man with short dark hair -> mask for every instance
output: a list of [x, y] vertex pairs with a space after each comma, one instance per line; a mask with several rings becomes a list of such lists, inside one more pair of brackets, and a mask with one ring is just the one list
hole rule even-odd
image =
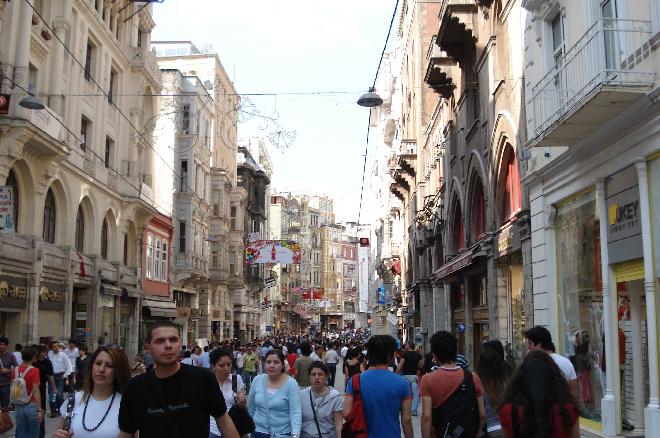
[[[473, 402], [479, 412], [471, 411], [479, 420], [477, 431], [482, 430], [486, 417], [483, 399], [483, 389], [478, 375], [465, 370], [456, 363], [458, 348], [458, 342], [454, 335], [445, 331], [439, 331], [430, 338], [431, 348], [434, 359], [439, 366], [437, 370], [425, 375], [421, 382], [422, 410], [422, 420], [421, 424], [422, 438], [432, 438], [433, 411], [441, 409], [443, 405], [461, 385], [465, 380], [467, 389], [474, 391], [474, 397]], [[469, 424], [477, 424], [476, 419]], [[440, 434], [440, 430], [435, 432]]]
[[348, 416], [353, 406], [353, 379], [359, 379], [360, 393], [367, 425], [368, 438], [400, 438], [402, 429], [405, 438], [413, 438], [411, 411], [411, 405], [412, 397], [409, 383], [403, 377], [391, 372], [388, 368], [394, 357], [396, 349], [396, 342], [394, 338], [388, 335], [375, 335], [370, 338], [367, 344], [367, 356], [369, 363], [369, 369], [355, 376], [348, 381], [344, 402], [344, 417]]
[[207, 438], [209, 434], [209, 416], [214, 418], [223, 437], [232, 438], [239, 438], [235, 427], [227, 412], [227, 407], [214, 376], [209, 370], [180, 363], [181, 342], [178, 327], [170, 322], [156, 323], [148, 332], [147, 344], [155, 363], [155, 369], [137, 376], [130, 380], [123, 394], [120, 407], [119, 418], [120, 438], [134, 437], [138, 430], [140, 438], [160, 437], [187, 438]]
[[54, 418], [60, 415], [59, 409], [63, 401], [63, 395], [65, 383], [72, 371], [72, 365], [68, 357], [64, 352], [60, 350], [60, 344], [57, 342], [52, 342], [50, 352], [48, 353], [48, 357], [52, 363], [54, 374], [56, 396], [55, 401], [51, 400], [50, 404], [51, 418]]
[[578, 400], [578, 386], [577, 375], [574, 367], [569, 359], [556, 353], [551, 334], [547, 328], [540, 326], [534, 326], [523, 333], [526, 340], [526, 345], [529, 351], [543, 351], [549, 355], [557, 365], [568, 382], [572, 395]]
[[[33, 346], [37, 351], [37, 356], [33, 366], [39, 370], [40, 376], [40, 383], [39, 388], [41, 397], [40, 398], [41, 403], [40, 406], [44, 413], [46, 412], [46, 386], [47, 382], [54, 391], [55, 385], [53, 366], [47, 356], [47, 349], [45, 345], [35, 345]], [[41, 421], [40, 427], [39, 438], [45, 438], [45, 421]]]
[[9, 342], [8, 337], [0, 336], [0, 408], [6, 408], [9, 404], [10, 385], [11, 381], [10, 377], [11, 369], [18, 366], [15, 356], [7, 350]]

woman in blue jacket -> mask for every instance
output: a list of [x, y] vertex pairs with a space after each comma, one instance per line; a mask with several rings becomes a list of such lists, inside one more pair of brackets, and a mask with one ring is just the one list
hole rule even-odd
[[285, 357], [281, 350], [274, 349], [267, 352], [264, 362], [265, 373], [258, 376], [254, 379], [249, 393], [248, 404], [248, 410], [254, 421], [256, 428], [252, 434], [253, 438], [289, 437], [299, 438], [302, 422], [300, 395], [297, 381], [286, 374], [285, 369]]

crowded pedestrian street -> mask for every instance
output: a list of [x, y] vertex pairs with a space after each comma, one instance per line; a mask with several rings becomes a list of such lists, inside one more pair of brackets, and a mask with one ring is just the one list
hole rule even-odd
[[332, 0], [0, 0], [0, 437], [33, 438], [481, 438], [659, 438], [660, 423], [660, 0]]

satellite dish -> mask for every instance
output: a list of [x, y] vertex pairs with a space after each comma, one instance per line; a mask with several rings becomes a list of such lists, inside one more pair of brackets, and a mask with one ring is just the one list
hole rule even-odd
[[213, 82], [210, 80], [208, 79], [204, 81], [203, 84], [207, 90], [212, 90], [214, 87]]

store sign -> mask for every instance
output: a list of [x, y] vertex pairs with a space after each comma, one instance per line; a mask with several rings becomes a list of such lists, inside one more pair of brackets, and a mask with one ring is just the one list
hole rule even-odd
[[610, 263], [618, 263], [643, 257], [640, 203], [640, 199], [636, 168], [631, 166], [607, 178], [606, 183], [607, 233], [608, 253]]
[[5, 186], [0, 186], [0, 234], [4, 233], [5, 234], [14, 233], [15, 229], [14, 207], [13, 188]]
[[26, 304], [27, 291], [27, 287], [21, 286], [11, 285], [5, 281], [0, 281], [0, 307], [24, 308]]
[[39, 290], [39, 310], [61, 310], [63, 301], [63, 292], [61, 291], [55, 290], [51, 287], [42, 286]]
[[61, 117], [59, 116], [47, 107], [41, 110], [30, 111], [30, 121], [39, 128], [56, 140], [59, 140], [59, 135], [62, 124]]
[[519, 230], [517, 226], [509, 222], [505, 227], [501, 229], [497, 237], [498, 256], [503, 256], [508, 254], [521, 248], [520, 235]]

